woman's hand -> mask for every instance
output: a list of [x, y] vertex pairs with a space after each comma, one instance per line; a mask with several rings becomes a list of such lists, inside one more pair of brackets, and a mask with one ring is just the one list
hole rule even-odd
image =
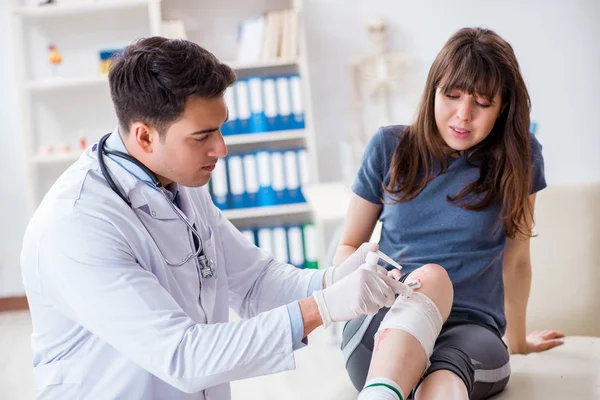
[[565, 335], [563, 333], [553, 330], [545, 330], [541, 331], [536, 331], [529, 333], [526, 337], [526, 344], [519, 349], [511, 349], [511, 354], [525, 354], [542, 352], [563, 344]]

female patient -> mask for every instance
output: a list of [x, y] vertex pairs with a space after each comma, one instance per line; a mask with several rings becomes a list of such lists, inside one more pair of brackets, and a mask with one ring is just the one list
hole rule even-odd
[[369, 240], [378, 219], [383, 221], [380, 249], [403, 265], [403, 280], [420, 280], [422, 287], [409, 297], [399, 296], [391, 309], [383, 309], [373, 318], [364, 317], [350, 322], [344, 332], [345, 353], [349, 355], [346, 366], [354, 384], [361, 392], [359, 399], [404, 399], [412, 390], [416, 399], [483, 399], [503, 390], [510, 376], [509, 353], [526, 353], [543, 351], [562, 343], [562, 334], [555, 331], [536, 332], [526, 335], [526, 310], [531, 281], [529, 242], [533, 221], [535, 193], [546, 187], [540, 143], [529, 132], [530, 99], [513, 50], [507, 42], [490, 30], [465, 28], [453, 35], [441, 50], [430, 69], [416, 120], [412, 125], [384, 127], [375, 134], [368, 145], [353, 187], [354, 193], [335, 260], [338, 264], [357, 249], [360, 243]]

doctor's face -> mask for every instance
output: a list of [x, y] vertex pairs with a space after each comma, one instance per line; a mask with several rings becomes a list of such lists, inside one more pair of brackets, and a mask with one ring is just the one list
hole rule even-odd
[[227, 149], [219, 127], [227, 120], [228, 112], [223, 98], [208, 99], [196, 97], [190, 97], [186, 102], [185, 110], [183, 116], [169, 127], [164, 136], [153, 143], [151, 169], [157, 174], [163, 185], [175, 182], [183, 186], [192, 187], [203, 186], [208, 182], [217, 162], [225, 162], [218, 159], [227, 156]]

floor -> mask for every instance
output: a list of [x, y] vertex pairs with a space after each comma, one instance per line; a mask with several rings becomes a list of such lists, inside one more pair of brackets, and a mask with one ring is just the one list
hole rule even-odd
[[[344, 400], [356, 399], [357, 393], [351, 385], [344, 370], [341, 352], [332, 334], [321, 328], [310, 335], [310, 345], [296, 352], [297, 370], [232, 383], [232, 397], [236, 400], [281, 400], [304, 400], [308, 399], [323, 400]], [[31, 365], [32, 355], [30, 341], [32, 327], [28, 312], [15, 312], [11, 313], [0, 313], [0, 400], [30, 400], [36, 398]]]

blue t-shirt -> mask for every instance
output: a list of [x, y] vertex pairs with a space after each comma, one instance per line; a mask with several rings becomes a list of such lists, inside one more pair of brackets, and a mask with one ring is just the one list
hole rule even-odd
[[[383, 223], [380, 242], [380, 249], [402, 265], [404, 275], [427, 263], [438, 264], [445, 268], [454, 286], [454, 301], [450, 317], [484, 324], [504, 334], [506, 326], [504, 311], [504, 291], [502, 277], [502, 266], [506, 235], [501, 217], [501, 207], [498, 201], [482, 211], [468, 211], [447, 200], [447, 195], [456, 196], [466, 185], [479, 178], [479, 168], [468, 164], [466, 156], [449, 159], [448, 170], [428, 183], [422, 192], [410, 201], [392, 204], [393, 198], [382, 187], [382, 181], [387, 186], [390, 181], [390, 167], [394, 151], [404, 130], [404, 126], [383, 127], [372, 137], [364, 153], [360, 167], [352, 188], [358, 196], [375, 204], [383, 205], [379, 218]], [[532, 194], [546, 187], [541, 146], [535, 137], [531, 135], [533, 174]]]

